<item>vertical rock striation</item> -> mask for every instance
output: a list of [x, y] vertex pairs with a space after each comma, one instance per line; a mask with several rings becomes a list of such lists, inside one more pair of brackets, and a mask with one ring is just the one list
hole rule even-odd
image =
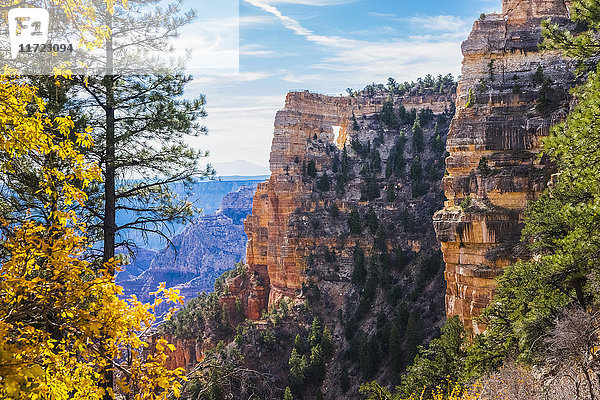
[[[310, 212], [313, 217], [329, 203], [336, 203], [335, 197], [324, 201], [315, 193], [313, 180], [306, 180], [306, 171], [313, 162], [319, 176], [331, 169], [336, 154], [350, 139], [349, 133], [354, 120], [372, 119], [374, 114], [381, 112], [386, 98], [382, 95], [372, 96], [336, 97], [306, 92], [290, 92], [286, 97], [285, 108], [276, 114], [270, 161], [271, 177], [267, 182], [259, 184], [254, 199], [252, 213], [245, 222], [245, 230], [248, 237], [247, 256], [248, 273], [229, 281], [229, 296], [224, 297], [222, 302], [232, 305], [236, 297], [242, 301], [246, 316], [254, 320], [260, 319], [262, 311], [270, 309], [283, 298], [300, 298], [303, 284], [307, 283], [307, 259], [311, 249], [322, 247], [333, 248], [337, 246], [335, 234], [317, 238], [299, 229], [308, 224], [309, 217], [299, 215]], [[407, 95], [394, 99], [397, 105], [403, 104], [406, 109], [424, 110], [428, 109], [435, 113], [447, 112], [452, 100], [450, 95]], [[360, 199], [359, 181], [349, 184], [349, 191], [356, 194], [355, 199], [348, 199], [355, 203]], [[341, 212], [349, 212], [349, 205], [338, 201]]]
[[568, 110], [568, 89], [574, 82], [571, 63], [555, 52], [540, 52], [537, 45], [541, 40], [541, 19], [551, 18], [559, 24], [568, 24], [568, 2], [561, 0], [504, 0], [502, 14], [488, 14], [476, 21], [469, 37], [462, 45], [463, 59], [462, 75], [457, 92], [457, 113], [452, 122], [447, 142], [447, 175], [442, 183], [447, 199], [444, 209], [435, 214], [434, 223], [438, 238], [442, 243], [447, 279], [446, 308], [448, 316], [457, 315], [474, 334], [480, 333], [484, 329], [475, 319], [491, 301], [496, 285], [494, 278], [518, 256], [515, 249], [520, 237], [525, 207], [545, 188], [552, 167], [538, 156], [543, 138], [548, 135], [551, 126], [564, 119]]

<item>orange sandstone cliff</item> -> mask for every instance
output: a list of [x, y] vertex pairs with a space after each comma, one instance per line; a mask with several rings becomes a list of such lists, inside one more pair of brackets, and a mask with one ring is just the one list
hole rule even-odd
[[462, 75], [457, 92], [457, 112], [451, 124], [447, 142], [447, 174], [442, 183], [447, 199], [444, 209], [435, 214], [434, 223], [446, 265], [446, 310], [448, 316], [457, 315], [474, 334], [485, 330], [475, 319], [491, 301], [496, 284], [494, 278], [519, 255], [517, 251], [525, 208], [546, 186], [552, 167], [538, 157], [543, 139], [549, 134], [550, 127], [564, 118], [568, 110], [568, 88], [573, 85], [572, 65], [556, 52], [538, 51], [538, 45], [541, 41], [541, 19], [551, 18], [559, 24], [568, 24], [568, 2], [561, 0], [504, 0], [502, 13], [485, 15], [476, 22], [469, 37], [462, 45], [463, 59]]
[[[297, 225], [308, 224], [293, 217], [298, 211], [313, 213], [336, 202], [342, 212], [350, 211], [347, 202], [340, 199], [322, 199], [314, 193], [314, 183], [305, 181], [306, 167], [314, 161], [318, 175], [332, 167], [334, 153], [349, 143], [349, 131], [354, 120], [370, 117], [381, 111], [386, 98], [381, 95], [376, 96], [336, 97], [306, 92], [292, 92], [287, 95], [284, 109], [276, 114], [270, 161], [271, 177], [267, 182], [260, 184], [254, 198], [252, 214], [245, 221], [245, 230], [248, 237], [247, 252], [247, 263], [248, 273], [229, 281], [229, 295], [222, 300], [231, 307], [237, 297], [242, 300], [246, 316], [254, 320], [260, 319], [261, 313], [275, 306], [282, 298], [303, 299], [302, 292], [303, 284], [307, 283], [307, 259], [311, 250], [323, 246], [330, 248], [339, 247], [335, 235], [316, 237], [298, 232]], [[428, 109], [436, 113], [442, 113], [449, 108], [452, 99], [447, 95], [406, 95], [395, 99], [396, 104], [403, 104], [405, 108], [419, 110]], [[356, 194], [359, 188], [354, 186]]]

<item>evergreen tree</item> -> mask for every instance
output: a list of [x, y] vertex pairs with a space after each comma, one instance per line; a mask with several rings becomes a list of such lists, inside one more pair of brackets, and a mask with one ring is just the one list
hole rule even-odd
[[395, 187], [395, 186], [396, 185], [389, 183], [386, 189], [386, 198], [388, 202], [394, 202], [396, 198]]
[[421, 176], [422, 172], [422, 167], [420, 159], [417, 155], [411, 164], [410, 170], [411, 178], [414, 181], [418, 180]]
[[327, 173], [323, 173], [323, 175], [318, 179], [317, 184], [317, 189], [323, 192], [326, 192], [330, 190], [330, 181], [328, 176]]
[[408, 319], [405, 336], [406, 360], [411, 363], [416, 355], [417, 355], [418, 347], [421, 343], [422, 337], [422, 332], [419, 320], [414, 312], [410, 312]]
[[[95, 145], [86, 155], [101, 166], [105, 183], [91, 187], [87, 211], [97, 220], [89, 224], [90, 233], [103, 237], [103, 262], [114, 257], [116, 248], [128, 244], [125, 235], [127, 231], [135, 230], [143, 235], [154, 234], [164, 236], [164, 229], [169, 223], [189, 221], [193, 211], [190, 203], [175, 196], [169, 185], [180, 182], [187, 184], [196, 177], [209, 176], [214, 173], [211, 168], [203, 169], [199, 167], [199, 160], [208, 153], [192, 149], [186, 142], [188, 137], [206, 133], [206, 128], [197, 122], [206, 115], [204, 95], [192, 100], [182, 99], [185, 86], [191, 81], [191, 77], [181, 74], [181, 67], [166, 68], [152, 75], [135, 75], [137, 65], [127, 66], [116, 75], [113, 62], [118, 59], [125, 59], [142, 46], [146, 52], [169, 50], [168, 40], [178, 36], [178, 30], [194, 21], [196, 17], [195, 11], [183, 12], [183, 0], [177, 0], [166, 8], [158, 8], [158, 0], [131, 0], [126, 7], [116, 6], [112, 13], [96, 8], [98, 23], [108, 26], [111, 31], [105, 42], [106, 55], [105, 76], [73, 77], [73, 81], [79, 88], [78, 96], [72, 96], [73, 106], [85, 110], [85, 121], [93, 130]], [[117, 226], [116, 216], [121, 211], [133, 216], [130, 221]]]
[[307, 175], [313, 178], [315, 178], [317, 175], [317, 171], [316, 164], [314, 160], [310, 160], [307, 166]]
[[363, 284], [366, 278], [367, 273], [365, 265], [365, 255], [363, 250], [359, 247], [358, 243], [354, 246], [353, 255], [353, 265], [352, 282], [355, 284]]
[[455, 384], [460, 383], [464, 378], [465, 369], [467, 333], [458, 317], [454, 316], [446, 321], [441, 330], [441, 336], [431, 341], [427, 348], [419, 347], [419, 353], [414, 360], [413, 364], [407, 369], [407, 374], [402, 381], [401, 390], [405, 396], [409, 396], [413, 393], [421, 393], [424, 389], [427, 397], [438, 387], [442, 387], [451, 382]]
[[357, 210], [356, 208], [352, 209], [349, 215], [348, 222], [349, 229], [351, 234], [358, 234], [362, 233], [362, 224], [360, 215]]
[[389, 129], [394, 129], [398, 127], [398, 122], [396, 114], [394, 110], [393, 102], [390, 98], [384, 102], [382, 110], [379, 116], [382, 122], [387, 125]]
[[295, 393], [300, 393], [303, 387], [306, 377], [306, 373], [307, 365], [305, 356], [300, 357], [298, 353], [295, 348], [292, 351], [289, 361], [290, 379], [290, 385]]
[[370, 230], [372, 234], [375, 234], [378, 228], [379, 224], [377, 216], [372, 206], [370, 206], [368, 211], [366, 215], [366, 223]]
[[314, 316], [309, 333], [309, 344], [313, 347], [321, 343], [322, 337], [322, 326], [318, 318]]
[[300, 335], [301, 334], [297, 334], [294, 341], [294, 348], [299, 355], [303, 355], [305, 350], [305, 344]]
[[309, 373], [310, 381], [314, 383], [320, 383], [324, 378], [326, 370], [325, 369], [325, 360], [324, 360], [322, 348], [320, 344], [317, 344], [311, 348], [310, 360], [308, 369]]
[[423, 130], [421, 126], [421, 122], [419, 118], [416, 118], [412, 128], [413, 136], [412, 141], [413, 149], [418, 153], [422, 153], [424, 149], [424, 141]]

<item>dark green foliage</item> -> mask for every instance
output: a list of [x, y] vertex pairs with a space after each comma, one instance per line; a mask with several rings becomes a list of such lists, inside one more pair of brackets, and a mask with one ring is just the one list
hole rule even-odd
[[422, 127], [429, 125], [434, 119], [435, 115], [432, 110], [428, 107], [427, 108], [421, 109], [418, 113], [418, 117], [417, 119]]
[[359, 247], [358, 243], [354, 246], [353, 257], [353, 265], [352, 282], [355, 284], [363, 284], [366, 278], [367, 273], [365, 265], [365, 255], [363, 250]]
[[413, 393], [421, 393], [425, 387], [425, 399], [437, 388], [446, 386], [448, 381], [454, 383], [460, 383], [463, 379], [465, 371], [467, 332], [457, 316], [449, 319], [441, 329], [441, 337], [432, 340], [427, 347], [420, 347], [419, 352], [411, 366], [407, 369], [407, 374], [402, 381], [401, 392], [404, 396], [409, 396]]
[[349, 179], [349, 172], [348, 155], [347, 150], [345, 144], [342, 151], [342, 155], [340, 165], [340, 172], [337, 176], [337, 189], [339, 193], [344, 193], [346, 189], [346, 185]]
[[301, 357], [298, 353], [295, 348], [292, 351], [288, 364], [289, 364], [290, 376], [290, 385], [293, 391], [297, 393], [300, 393], [303, 387], [306, 377], [306, 372], [308, 364], [306, 356]]
[[355, 115], [353, 111], [352, 113], [353, 123], [353, 130], [356, 132], [360, 130], [360, 127], [358, 123]]
[[395, 264], [393, 264], [396, 269], [401, 270], [406, 266], [408, 262], [408, 258], [405, 253], [401, 247], [398, 247], [395, 252], [393, 260]]
[[418, 153], [419, 153], [423, 152], [424, 148], [424, 141], [423, 130], [421, 125], [421, 121], [417, 118], [414, 123], [412, 128], [413, 136], [412, 141], [413, 149]]
[[357, 209], [355, 208], [351, 210], [351, 211], [348, 218], [348, 224], [350, 231], [351, 234], [358, 234], [362, 233], [362, 223], [360, 215]]
[[406, 141], [406, 138], [403, 133], [399, 138], [392, 149], [391, 149], [389, 157], [386, 163], [386, 178], [390, 178], [393, 174], [398, 177], [403, 177], [406, 162], [404, 158], [404, 149]]
[[294, 341], [294, 348], [299, 355], [303, 355], [305, 353], [306, 345], [306, 344], [299, 334], [297, 334]]
[[361, 142], [356, 138], [352, 138], [350, 142], [351, 146], [351, 147], [357, 154], [361, 155], [363, 152], [363, 146]]
[[[333, 351], [333, 337], [328, 329], [315, 317], [308, 333], [308, 337], [306, 341], [298, 334], [295, 339], [291, 355], [289, 360], [290, 374], [290, 385], [292, 392], [299, 395], [305, 390], [307, 385], [311, 386], [320, 386], [324, 378], [326, 371], [326, 359], [332, 355]], [[308, 342], [308, 347], [304, 344]]]
[[421, 324], [415, 312], [411, 311], [408, 318], [406, 329], [405, 338], [406, 360], [407, 362], [412, 363], [412, 362], [418, 351], [418, 347], [421, 343], [422, 339], [422, 329]]
[[390, 98], [384, 102], [382, 110], [379, 115], [379, 119], [390, 129], [394, 129], [398, 127], [398, 120], [396, 114], [394, 110], [393, 102]]
[[540, 64], [537, 69], [532, 78], [533, 82], [538, 85], [541, 85], [544, 81], [544, 72], [542, 67]]
[[483, 176], [489, 176], [493, 174], [493, 170], [488, 166], [488, 163], [486, 157], [482, 157], [480, 160], [479, 164], [477, 169], [480, 171]]
[[416, 156], [411, 163], [410, 172], [411, 179], [414, 181], [418, 180], [421, 176], [422, 172], [422, 165], [419, 157], [417, 156]]
[[362, 334], [359, 347], [359, 365], [364, 379], [367, 380], [372, 378], [375, 374], [377, 372], [379, 359], [378, 348], [375, 338], [372, 338], [368, 340], [364, 334]]
[[402, 348], [403, 338], [402, 332], [397, 318], [394, 318], [390, 330], [388, 340], [388, 348], [390, 360], [390, 365], [394, 373], [398, 374], [402, 370], [403, 364], [403, 352]]
[[536, 110], [541, 113], [547, 112], [550, 108], [552, 104], [552, 99], [551, 97], [553, 92], [552, 83], [549, 79], [545, 79], [542, 84], [540, 89], [538, 93], [538, 97], [536, 100]]
[[339, 207], [336, 205], [338, 204], [333, 203], [329, 208], [329, 212], [332, 218], [337, 218], [339, 215]]
[[318, 179], [317, 184], [317, 189], [322, 192], [326, 192], [330, 190], [331, 184], [330, 186], [330, 181], [328, 175], [325, 173]]
[[307, 373], [307, 377], [310, 382], [319, 382], [324, 379], [325, 371], [325, 360], [324, 360], [322, 348], [320, 344], [316, 344], [315, 346], [311, 347], [311, 351]]
[[407, 114], [407, 124], [413, 126], [417, 118], [417, 113], [416, 109], [412, 108]]
[[340, 389], [342, 394], [343, 394], [347, 393], [350, 387], [350, 380], [348, 374], [347, 368], [343, 368], [341, 372], [340, 379]]
[[394, 202], [396, 198], [395, 187], [395, 185], [393, 184], [388, 184], [387, 188], [386, 189], [386, 198], [388, 202]]
[[314, 160], [310, 160], [307, 166], [307, 175], [313, 178], [315, 178], [317, 175], [317, 171], [316, 164]]
[[413, 197], [416, 198], [423, 196], [428, 192], [429, 188], [428, 184], [425, 182], [420, 180], [413, 183], [411, 187]]
[[494, 82], [495, 78], [495, 60], [491, 59], [488, 64], [488, 74], [490, 81], [490, 82]]
[[308, 337], [309, 341], [309, 344], [313, 347], [317, 344], [321, 343], [323, 327], [322, 328], [321, 323], [317, 317], [315, 317], [312, 322]]
[[371, 201], [376, 199], [380, 197], [380, 192], [379, 185], [376, 179], [371, 176], [365, 178], [364, 186], [362, 189], [362, 197], [367, 200]]
[[371, 205], [366, 215], [366, 222], [367, 226], [372, 234], [375, 234], [379, 226], [377, 215], [375, 211]]
[[387, 251], [387, 247], [386, 240], [388, 235], [387, 234], [386, 229], [384, 224], [379, 224], [379, 226], [376, 232], [374, 240], [374, 248], [379, 251], [383, 253]]
[[371, 152], [371, 171], [375, 173], [380, 172], [381, 170], [381, 158], [380, 153], [376, 150], [375, 150]]

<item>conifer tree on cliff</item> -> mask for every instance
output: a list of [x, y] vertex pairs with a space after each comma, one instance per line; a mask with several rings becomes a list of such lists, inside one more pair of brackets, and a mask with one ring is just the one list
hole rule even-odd
[[[182, 74], [181, 66], [161, 70], [151, 75], [138, 75], [137, 68], [153, 61], [140, 55], [148, 52], [170, 50], [168, 40], [178, 37], [178, 29], [195, 20], [195, 11], [183, 12], [183, 0], [178, 0], [165, 8], [155, 8], [159, 0], [134, 0], [128, 2], [127, 7], [115, 7], [114, 13], [98, 12], [100, 24], [110, 27], [112, 33], [106, 41], [106, 75], [75, 78], [82, 94], [76, 104], [85, 114], [86, 123], [93, 128], [95, 147], [86, 154], [99, 164], [104, 176], [104, 184], [90, 194], [91, 205], [88, 209], [94, 220], [89, 226], [93, 234], [103, 239], [102, 256], [104, 263], [114, 257], [116, 248], [127, 244], [120, 235], [127, 230], [136, 230], [146, 237], [150, 233], [164, 236], [163, 228], [170, 223], [187, 221], [193, 214], [191, 204], [177, 197], [169, 186], [175, 183], [188, 183], [195, 177], [212, 175], [212, 168], [199, 169], [199, 160], [208, 153], [195, 150], [186, 144], [186, 138], [206, 133], [206, 129], [198, 120], [206, 116], [204, 95], [192, 100], [182, 99], [185, 86], [193, 78]], [[118, 212], [126, 212], [132, 220], [117, 226], [116, 216]], [[126, 60], [131, 69], [115, 68], [115, 63]]]

